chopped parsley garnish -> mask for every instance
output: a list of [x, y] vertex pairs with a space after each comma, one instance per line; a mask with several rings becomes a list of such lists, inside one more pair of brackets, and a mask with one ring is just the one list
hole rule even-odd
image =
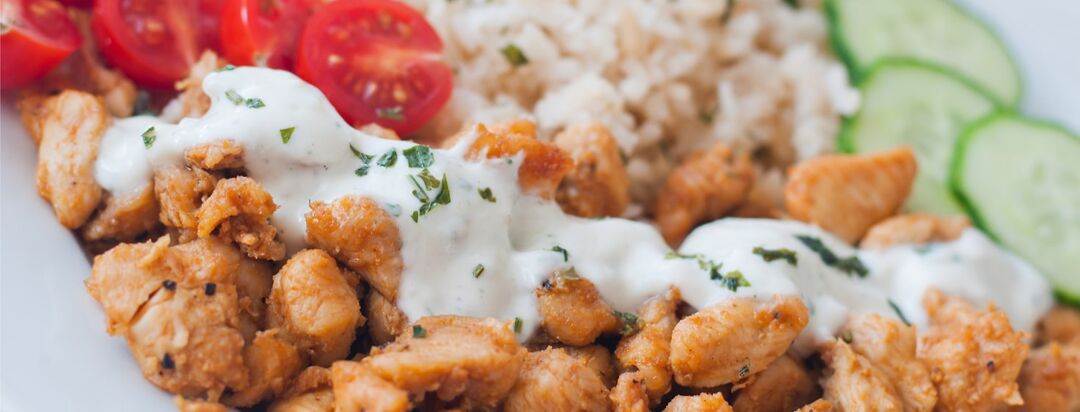
[[710, 278], [719, 282], [723, 286], [735, 293], [740, 287], [748, 287], [752, 285], [749, 282], [740, 271], [732, 271], [722, 274], [719, 270], [720, 266], [719, 265], [710, 271]]
[[233, 89], [230, 89], [225, 92], [225, 97], [236, 105], [244, 104], [244, 98], [240, 95]]
[[890, 307], [895, 311], [897, 315], [904, 324], [908, 326], [912, 326], [910, 322], [896, 303], [889, 298], [887, 301]]
[[440, 187], [440, 181], [432, 175], [431, 175], [429, 170], [425, 168], [416, 176], [420, 178], [427, 190], [431, 190]]
[[231, 64], [226, 64], [226, 65], [215, 70], [216, 72], [220, 72], [231, 71], [236, 69], [236, 66], [235, 66]]
[[515, 333], [521, 333], [523, 326], [523, 320], [519, 317], [515, 317], [513, 325], [513, 329]]
[[569, 255], [567, 250], [560, 246], [556, 245], [557, 246], [553, 246], [550, 250], [557, 253], [561, 253], [565, 262], [569, 261], [568, 260], [568, 255]]
[[366, 165], [362, 165], [354, 171], [354, 174], [359, 177], [362, 177], [367, 175], [369, 171], [370, 166], [365, 164]]
[[788, 6], [794, 9], [795, 9], [799, 8], [799, 4], [798, 0], [783, 0], [784, 3]]
[[481, 198], [492, 203], [496, 203], [496, 199], [492, 192], [491, 188], [484, 188], [482, 189], [478, 189], [478, 192]]
[[378, 165], [384, 167], [391, 167], [395, 165], [397, 160], [397, 154], [396, 150], [392, 148], [388, 151], [382, 155], [380, 157], [377, 162]]
[[762, 247], [754, 247], [752, 253], [759, 255], [767, 262], [771, 262], [775, 260], [783, 259], [793, 266], [797, 266], [797, 256], [796, 252], [790, 249], [784, 248], [772, 250], [766, 249]]
[[150, 149], [155, 142], [157, 137], [155, 127], [151, 126], [150, 128], [143, 132], [141, 136], [146, 149]]
[[376, 113], [377, 117], [387, 119], [398, 121], [404, 121], [403, 108], [400, 106], [394, 106], [392, 107], [384, 108], [380, 108], [376, 109]]
[[361, 160], [365, 165], [370, 163], [373, 158], [373, 156], [362, 152], [354, 147], [351, 143], [349, 147], [354, 156]]
[[424, 326], [418, 325], [413, 325], [412, 332], [412, 336], [415, 338], [424, 338], [427, 336], [427, 332], [425, 328], [422, 327]]
[[429, 147], [421, 145], [417, 145], [404, 150], [403, 153], [407, 161], [410, 168], [426, 168], [432, 165], [434, 161], [434, 157]]
[[629, 336], [638, 332], [642, 325], [642, 321], [635, 314], [630, 312], [612, 311], [612, 313], [621, 321], [620, 335], [625, 336]]
[[691, 255], [680, 254], [673, 251], [665, 254], [665, 259], [692, 259], [697, 261], [699, 267], [704, 271], [708, 272], [710, 279], [718, 281], [721, 285], [735, 293], [740, 287], [747, 287], [752, 286], [740, 271], [732, 271], [725, 273], [721, 271], [723, 264], [714, 262], [707, 259], [701, 254]]
[[287, 144], [291, 140], [294, 130], [295, 132], [295, 127], [290, 127], [288, 128], [282, 129], [279, 131], [283, 144]]
[[840, 258], [833, 253], [821, 240], [815, 237], [804, 235], [797, 235], [796, 238], [802, 242], [807, 247], [819, 255], [823, 262], [827, 265], [835, 268], [849, 275], [854, 274], [861, 278], [865, 278], [868, 275], [869, 271], [857, 256], [853, 256], [845, 258]]
[[528, 63], [529, 61], [523, 50], [513, 43], [509, 43], [500, 49], [500, 52], [512, 66], [520, 66]]
[[246, 99], [233, 89], [230, 89], [225, 92], [225, 97], [236, 105], [244, 104], [249, 108], [255, 109], [265, 107], [265, 103], [259, 98], [248, 98]]
[[474, 268], [472, 272], [474, 278], [479, 278], [485, 270], [485, 267], [481, 264], [477, 264]]
[[212, 283], [206, 283], [204, 287], [204, 291], [207, 296], [213, 296], [216, 292], [216, 284], [211, 282]]
[[[431, 184], [425, 175], [431, 177], [431, 182], [434, 179], [425, 168], [418, 177], [425, 182], [423, 184], [429, 188], [425, 190], [419, 183], [414, 176], [410, 175], [409, 178], [415, 188], [412, 193], [422, 204], [418, 210], [412, 212], [411, 217], [414, 222], [418, 222], [419, 218], [429, 213], [439, 205], [448, 205], [451, 201], [450, 190], [448, 182], [445, 174], [443, 174], [441, 181], [436, 184]], [[432, 190], [439, 187], [439, 191], [433, 198], [426, 190]]]

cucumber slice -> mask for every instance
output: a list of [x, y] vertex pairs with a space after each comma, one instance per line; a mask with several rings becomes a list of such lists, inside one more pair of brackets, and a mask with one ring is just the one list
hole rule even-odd
[[1025, 119], [1013, 114], [995, 114], [975, 123], [964, 132], [953, 160], [950, 184], [969, 210], [976, 224], [1008, 248], [1029, 261], [1051, 281], [1060, 296], [1075, 303], [1080, 303], [1080, 137], [1054, 125]]
[[908, 60], [887, 60], [874, 66], [859, 86], [864, 101], [858, 114], [845, 123], [841, 132], [839, 146], [847, 152], [875, 152], [903, 145], [911, 147], [916, 154], [919, 170], [915, 184], [905, 206], [908, 210], [941, 214], [963, 214], [964, 210], [951, 193], [947, 184], [949, 168], [957, 138], [967, 124], [997, 110], [994, 100], [962, 78], [939, 67]]
[[847, 65], [855, 79], [861, 79], [875, 62], [886, 57], [913, 58], [928, 61], [957, 71], [991, 92], [999, 101], [1011, 107], [1019, 102], [1022, 87], [1019, 70], [1000, 40], [986, 25], [966, 13], [948, 0], [826, 0], [825, 9], [830, 22], [830, 37], [835, 48]]

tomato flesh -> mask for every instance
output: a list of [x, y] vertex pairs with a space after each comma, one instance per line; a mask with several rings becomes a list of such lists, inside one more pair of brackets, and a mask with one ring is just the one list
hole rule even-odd
[[0, 88], [6, 88], [22, 86], [44, 75], [58, 65], [69, 55], [80, 47], [82, 38], [63, 6], [54, 0], [0, 0], [0, 49], [3, 53], [3, 59], [0, 65]]
[[309, 8], [306, 0], [225, 0], [221, 15], [221, 35], [224, 55], [229, 62], [238, 65], [252, 65], [291, 70], [297, 41], [309, 15]]
[[106, 59], [136, 82], [147, 87], [168, 88], [185, 77], [201, 51], [214, 45], [210, 39], [218, 37], [201, 33], [200, 29], [216, 31], [216, 16], [202, 20], [200, 9], [214, 9], [215, 5], [202, 1], [170, 0], [97, 0], [93, 10], [91, 28], [101, 52]]
[[339, 0], [323, 7], [310, 18], [301, 38], [297, 53], [297, 73], [322, 91], [347, 121], [356, 126], [375, 123], [404, 135], [416, 130], [433, 117], [448, 101], [453, 89], [453, 73], [441, 59], [442, 43], [435, 31], [417, 11], [402, 3], [391, 0]]

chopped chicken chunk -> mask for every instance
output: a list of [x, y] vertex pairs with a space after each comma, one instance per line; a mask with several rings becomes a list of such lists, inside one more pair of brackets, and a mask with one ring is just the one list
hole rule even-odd
[[753, 184], [754, 176], [749, 154], [743, 153], [736, 156], [726, 145], [718, 144], [708, 150], [691, 155], [668, 176], [657, 198], [656, 211], [656, 222], [665, 240], [671, 245], [678, 245], [697, 224], [722, 217], [744, 201]]
[[347, 195], [328, 203], [316, 201], [310, 203], [311, 211], [306, 214], [308, 244], [326, 251], [357, 273], [377, 291], [391, 302], [396, 301], [397, 290], [404, 264], [401, 254], [402, 240], [394, 218], [375, 201], [358, 195]]

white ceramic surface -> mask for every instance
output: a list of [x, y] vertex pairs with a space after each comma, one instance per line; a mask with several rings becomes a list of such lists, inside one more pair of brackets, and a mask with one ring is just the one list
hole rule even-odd
[[[90, 265], [71, 235], [56, 222], [48, 205], [38, 196], [34, 187], [35, 150], [5, 97], [0, 120], [0, 412], [43, 411], [141, 411], [174, 410], [169, 397], [143, 380], [122, 339], [106, 336], [103, 315], [82, 286]], [[1068, 0], [960, 0], [996, 27], [1022, 66], [1026, 87], [1022, 108], [1028, 115], [1057, 121], [1080, 133], [1080, 50], [1075, 41], [1080, 38], [1080, 2]]]

